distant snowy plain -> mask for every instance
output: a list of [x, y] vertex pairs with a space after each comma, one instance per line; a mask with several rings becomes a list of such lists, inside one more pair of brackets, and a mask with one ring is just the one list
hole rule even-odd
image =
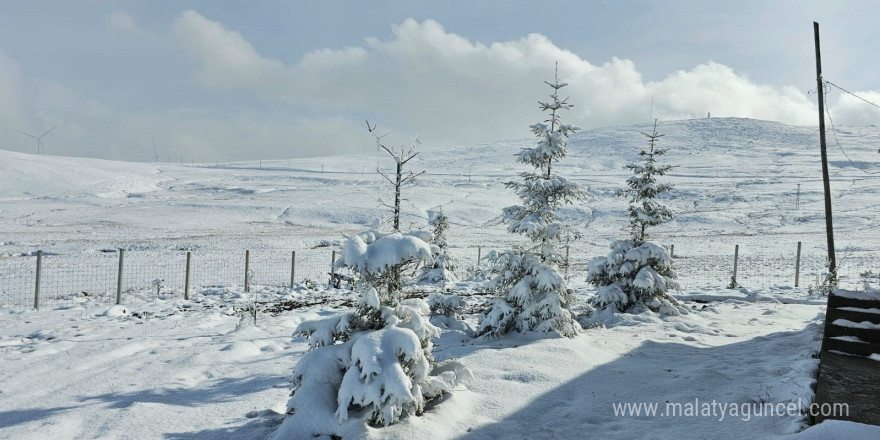
[[[740, 244], [740, 256], [764, 256], [770, 261], [793, 261], [797, 241], [803, 241], [805, 258], [822, 260], [825, 230], [817, 130], [763, 121], [719, 118], [660, 123], [667, 163], [678, 166], [668, 177], [678, 187], [666, 201], [680, 217], [653, 232], [655, 240], [675, 246], [683, 288], [678, 295], [693, 312], [687, 316], [621, 315], [572, 339], [527, 334], [496, 340], [472, 339], [463, 325], [445, 327], [434, 354], [438, 360], [457, 358], [471, 369], [475, 380], [418, 416], [380, 430], [353, 420], [343, 426], [342, 438], [658, 438], [745, 439], [880, 438], [879, 428], [829, 421], [804, 432], [803, 416], [692, 417], [614, 415], [616, 403], [684, 403], [698, 401], [737, 404], [810, 402], [825, 299], [807, 295], [808, 276], [794, 289], [792, 266], [764, 267], [765, 281], [730, 290], [724, 281], [704, 277], [721, 262], [732, 262], [733, 245]], [[347, 290], [254, 287], [254, 295], [244, 293], [239, 279], [222, 286], [195, 286], [191, 302], [174, 292], [156, 298], [138, 297], [120, 307], [80, 296], [34, 311], [19, 303], [3, 302], [0, 308], [0, 438], [21, 439], [65, 438], [168, 439], [269, 438], [282, 420], [292, 367], [307, 348], [306, 341], [289, 337], [298, 322], [346, 310], [353, 297]], [[191, 248], [214, 254], [243, 254], [243, 250], [284, 253], [328, 243], [381, 224], [392, 196], [374, 168], [390, 168], [385, 153], [256, 162], [200, 164], [127, 163], [0, 152], [0, 262], [31, 261], [34, 250], [85, 261], [100, 250], [123, 248], [130, 254], [164, 255]], [[500, 249], [522, 242], [497, 221], [502, 208], [518, 201], [504, 185], [523, 169], [512, 156], [532, 140], [522, 139], [482, 145], [426, 148], [410, 164], [427, 173], [405, 191], [404, 228], [426, 228], [427, 211], [441, 206], [450, 219], [448, 242], [465, 266], [474, 264], [476, 250]], [[584, 236], [571, 247], [571, 281], [580, 309], [595, 289], [585, 284], [582, 263], [606, 252], [609, 242], [626, 234], [625, 200], [617, 196], [648, 124], [583, 131], [571, 138], [568, 158], [557, 166], [560, 174], [589, 187], [590, 199], [561, 213]], [[855, 273], [880, 269], [880, 248], [876, 239], [880, 182], [876, 177], [880, 128], [841, 128], [829, 150], [838, 258], [852, 288], [859, 287]], [[252, 296], [268, 303], [282, 300], [321, 304], [275, 313], [265, 306], [255, 323], [244, 310]], [[462, 295], [481, 291], [480, 282], [471, 280], [447, 287]], [[472, 297], [467, 300], [473, 310], [484, 298]]]

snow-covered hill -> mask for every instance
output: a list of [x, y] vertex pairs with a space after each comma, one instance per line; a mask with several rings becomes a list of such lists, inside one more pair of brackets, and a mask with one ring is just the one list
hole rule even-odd
[[[803, 425], [799, 416], [714, 420], [709, 417], [674, 418], [614, 416], [612, 403], [713, 400], [742, 404], [761, 401], [786, 402], [808, 397], [823, 309], [821, 298], [806, 298], [806, 276], [798, 289], [780, 286], [742, 291], [701, 287], [683, 291], [681, 296], [717, 300], [711, 304], [689, 303], [695, 313], [674, 319], [647, 315], [621, 318], [606, 328], [593, 328], [573, 340], [520, 336], [500, 341], [471, 340], [464, 332], [448, 329], [439, 340], [435, 354], [438, 359], [460, 358], [473, 372], [476, 381], [417, 417], [410, 417], [385, 431], [352, 425], [345, 438], [661, 438], [788, 438]], [[264, 311], [255, 327], [241, 311], [249, 298], [231, 284], [223, 288], [198, 286], [192, 302], [173, 295], [128, 305], [127, 312], [81, 298], [68, 308], [35, 312], [21, 306], [0, 308], [0, 438], [265, 438], [273, 431], [284, 408], [290, 371], [307, 346], [289, 336], [296, 323], [346, 308], [344, 293], [258, 289], [260, 299], [314, 301], [317, 294], [334, 297], [329, 303], [276, 314]], [[393, 197], [375, 168], [391, 169], [386, 153], [289, 160], [207, 164], [129, 163], [0, 152], [0, 269], [38, 250], [87, 263], [98, 250], [121, 248], [157, 257], [189, 248], [224, 256], [248, 249], [284, 255], [378, 225]], [[742, 254], [793, 257], [795, 244], [805, 242], [804, 257], [823, 258], [825, 225], [817, 130], [763, 121], [719, 118], [660, 123], [667, 163], [677, 166], [667, 179], [678, 187], [666, 201], [680, 216], [654, 233], [661, 242], [674, 243], [682, 277], [698, 278], [716, 261], [728, 261], [736, 243]], [[448, 244], [463, 258], [475, 258], [475, 248], [503, 248], [518, 242], [498, 221], [500, 210], [518, 200], [503, 184], [524, 170], [512, 156], [533, 141], [520, 139], [482, 145], [426, 147], [408, 166], [426, 172], [413, 187], [405, 189], [403, 227], [425, 227], [428, 210], [441, 206], [449, 219]], [[583, 204], [566, 208], [561, 216], [582, 231], [583, 238], [572, 245], [572, 259], [579, 263], [605, 253], [609, 242], [625, 233], [625, 201], [617, 196], [649, 124], [579, 131], [569, 142], [569, 157], [558, 166], [559, 173], [588, 187], [591, 197]], [[880, 128], [842, 128], [828, 140], [839, 264], [851, 273], [878, 267], [877, 242]], [[594, 292], [575, 271], [571, 282], [581, 300]]]
[[[338, 242], [342, 236], [376, 226], [388, 218], [393, 197], [388, 184], [375, 172], [377, 166], [387, 171], [392, 167], [386, 153], [274, 161], [202, 164], [124, 163], [87, 159], [27, 155], [0, 151], [0, 231], [0, 255], [28, 255], [38, 249], [57, 255], [79, 255], [90, 250], [122, 248], [160, 254], [187, 248], [211, 254], [243, 254], [244, 249], [281, 256], [325, 242]], [[676, 246], [676, 256], [706, 256], [727, 261], [738, 243], [743, 257], [792, 258], [798, 241], [804, 242], [804, 257], [820, 267], [825, 254], [823, 193], [817, 130], [749, 119], [719, 118], [660, 123], [661, 147], [669, 148], [667, 162], [677, 166], [667, 179], [678, 187], [667, 201], [679, 218], [655, 230], [654, 237]], [[427, 170], [414, 187], [405, 189], [403, 227], [426, 227], [428, 210], [441, 206], [450, 219], [449, 242], [455, 253], [473, 263], [477, 248], [501, 248], [519, 241], [498, 222], [501, 209], [518, 201], [503, 185], [525, 169], [512, 156], [533, 140], [521, 139], [482, 145], [426, 147], [410, 164], [413, 170]], [[624, 199], [614, 196], [628, 175], [624, 165], [633, 160], [651, 126], [644, 124], [580, 131], [571, 139], [568, 158], [557, 167], [561, 174], [586, 186], [592, 195], [586, 203], [564, 209], [560, 216], [583, 233], [583, 239], [573, 244], [571, 259], [581, 263], [605, 252], [609, 240], [620, 235], [627, 225]], [[880, 130], [874, 126], [841, 130], [829, 138], [836, 241], [842, 267], [852, 277], [878, 250], [871, 245], [878, 212], [875, 202], [880, 186], [876, 177]]]
[[[390, 169], [385, 153], [274, 161], [207, 164], [126, 163], [87, 159], [28, 155], [0, 151], [0, 199], [3, 203], [0, 227], [14, 244], [8, 252], [30, 251], [38, 247], [60, 254], [85, 248], [141, 244], [164, 249], [183, 241], [223, 251], [258, 245], [288, 249], [306, 246], [320, 239], [332, 239], [373, 225], [388, 212], [380, 207], [389, 201], [389, 190], [374, 168]], [[678, 186], [669, 204], [679, 212], [679, 219], [657, 233], [671, 237], [703, 237], [724, 242], [723, 235], [755, 237], [754, 244], [766, 245], [768, 236], [808, 236], [819, 241], [825, 229], [817, 130], [757, 120], [716, 118], [660, 123], [661, 147], [669, 148], [668, 163], [678, 166], [669, 177]], [[406, 191], [404, 224], [420, 227], [426, 224], [426, 210], [441, 205], [453, 224], [451, 244], [463, 246], [479, 235], [486, 244], [509, 240], [503, 227], [491, 226], [500, 209], [516, 200], [502, 185], [524, 169], [514, 161], [513, 154], [531, 143], [530, 138], [483, 145], [426, 147], [411, 163], [413, 170], [427, 170], [416, 186]], [[650, 125], [603, 128], [578, 132], [569, 143], [569, 157], [559, 165], [560, 173], [589, 187], [593, 198], [585, 204], [567, 209], [565, 218], [585, 230], [586, 243], [602, 242], [625, 227], [625, 203], [612, 194], [624, 184], [626, 163], [632, 161]], [[876, 211], [869, 201], [877, 194], [877, 155], [880, 144], [880, 128], [868, 127], [840, 131], [837, 136], [852, 164], [830, 137], [829, 153], [839, 248], [857, 247], [864, 242], [864, 229], [876, 219]]]

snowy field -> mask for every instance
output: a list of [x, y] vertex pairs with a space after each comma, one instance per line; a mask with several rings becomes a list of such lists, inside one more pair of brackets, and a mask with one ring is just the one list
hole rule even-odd
[[[326, 276], [330, 253], [346, 236], [386, 222], [393, 196], [374, 170], [392, 168], [385, 153], [258, 162], [197, 164], [129, 163], [0, 152], [0, 392], [0, 439], [78, 438], [147, 439], [269, 438], [283, 419], [293, 366], [308, 348], [304, 339], [290, 337], [297, 323], [351, 308], [351, 292], [297, 284], [293, 289], [269, 286], [267, 273], [257, 273], [251, 295], [242, 292], [243, 251], [277, 260], [279, 279], [291, 250], [327, 263], [309, 263], [298, 278]], [[603, 327], [589, 328], [573, 339], [523, 334], [499, 340], [473, 339], [463, 324], [445, 328], [434, 349], [437, 360], [458, 359], [472, 371], [474, 379], [420, 415], [381, 430], [348, 423], [343, 438], [656, 438], [747, 439], [880, 438], [880, 429], [828, 422], [798, 434], [805, 427], [802, 415], [706, 416], [621, 415], [614, 412], [618, 404], [659, 404], [713, 401], [750, 407], [764, 403], [810, 403], [817, 366], [825, 299], [807, 294], [822, 267], [825, 229], [817, 130], [763, 121], [719, 118], [662, 123], [662, 147], [671, 148], [664, 162], [678, 166], [667, 178], [678, 187], [665, 201], [679, 218], [654, 230], [653, 239], [674, 246], [682, 289], [677, 295], [693, 312], [687, 316], [620, 315]], [[475, 264], [477, 250], [502, 249], [521, 242], [498, 221], [501, 209], [518, 201], [503, 184], [525, 169], [512, 156], [533, 141], [525, 139], [470, 146], [425, 148], [408, 166], [428, 172], [405, 192], [403, 228], [427, 227], [427, 210], [441, 206], [450, 220], [448, 242], [465, 269]], [[583, 130], [570, 139], [568, 158], [557, 167], [560, 174], [589, 188], [590, 199], [561, 213], [584, 236], [571, 245], [571, 283], [581, 304], [596, 291], [584, 282], [584, 262], [607, 252], [609, 242], [626, 235], [626, 201], [617, 195], [649, 125]], [[880, 132], [877, 127], [839, 129], [829, 148], [837, 255], [845, 288], [863, 289], [859, 273], [880, 270], [880, 251], [876, 239], [880, 167], [876, 166]], [[215, 270], [215, 280], [195, 283], [191, 301], [183, 301], [180, 285], [166, 276], [166, 288], [156, 295], [149, 283], [155, 266], [179, 275], [184, 251], [189, 250], [200, 260], [235, 261]], [[47, 274], [61, 266], [66, 290], [46, 291], [41, 311], [31, 311], [36, 250], [43, 250]], [[122, 307], [114, 307], [116, 249], [123, 248], [146, 285], [129, 287]], [[739, 289], [727, 289], [736, 244], [740, 245]], [[799, 241], [804, 243], [800, 287], [793, 287], [795, 251]], [[471, 279], [452, 288], [462, 294], [482, 292], [480, 281]], [[261, 305], [256, 324], [245, 310], [255, 297]], [[483, 296], [467, 298], [470, 311], [480, 307]], [[464, 322], [473, 328], [476, 316], [468, 314]], [[280, 302], [297, 307], [279, 311]]]

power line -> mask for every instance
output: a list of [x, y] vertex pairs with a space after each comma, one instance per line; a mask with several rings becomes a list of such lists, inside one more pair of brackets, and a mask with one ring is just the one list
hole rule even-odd
[[[796, 142], [784, 150], [776, 152], [779, 157], [767, 165], [755, 171], [749, 172], [743, 172], [738, 176], [730, 176], [736, 180], [731, 188], [731, 192], [735, 192], [746, 179], [753, 178], [760, 178], [763, 172], [776, 165], [783, 160], [788, 158], [787, 154], [796, 148], [805, 146]], [[732, 199], [722, 206], [713, 206], [711, 205], [697, 208], [696, 204], [692, 210], [676, 212], [677, 216], [682, 215], [689, 215], [702, 214], [716, 212], [724, 212], [729, 210], [734, 204], [744, 202], [741, 200]], [[690, 226], [685, 224], [673, 230], [665, 231], [669, 235], [675, 234]], [[743, 148], [754, 143], [754, 138], [740, 147]], [[817, 128], [807, 137], [811, 138], [819, 132]]]
[[830, 85], [838, 89], [843, 92], [848, 94], [868, 104], [880, 109], [880, 105], [876, 104], [843, 88], [830, 81], [824, 81], [825, 84]]
[[831, 131], [834, 137], [835, 142], [840, 150], [853, 167], [867, 174], [875, 175], [879, 173], [869, 171], [857, 166], [842, 147], [839, 141], [833, 121], [833, 120], [830, 114], [830, 110], [826, 107], [825, 112], [828, 117], [832, 129]]

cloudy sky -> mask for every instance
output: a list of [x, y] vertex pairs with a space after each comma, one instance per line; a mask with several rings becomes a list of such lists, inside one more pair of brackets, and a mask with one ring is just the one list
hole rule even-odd
[[[376, 150], [362, 124], [365, 119], [392, 133], [392, 144], [418, 133], [426, 148], [529, 137], [528, 126], [542, 118], [535, 102], [549, 93], [542, 81], [552, 79], [555, 61], [574, 108], [565, 118], [584, 128], [707, 116], [751, 117], [801, 125], [817, 125], [812, 20], [821, 22], [824, 78], [876, 102], [880, 101], [878, 2], [782, 1], [551, 1], [284, 1], [90, 0], [76, 1], [5, 1], [0, 16], [0, 149], [35, 153], [36, 142], [15, 130], [37, 135], [58, 125], [43, 141], [48, 154], [142, 161], [154, 158], [153, 144], [162, 160], [203, 161], [286, 158]], [[831, 89], [830, 110], [837, 125], [880, 125], [880, 110]]]

